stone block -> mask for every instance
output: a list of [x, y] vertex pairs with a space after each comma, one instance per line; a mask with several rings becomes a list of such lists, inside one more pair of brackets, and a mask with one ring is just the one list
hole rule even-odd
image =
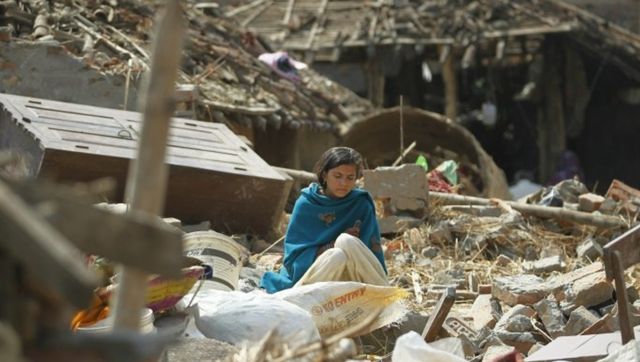
[[598, 321], [599, 317], [584, 307], [580, 306], [571, 313], [564, 330], [565, 335], [577, 335]]
[[592, 193], [589, 193], [578, 196], [578, 211], [591, 212], [598, 210], [602, 204], [605, 200], [605, 198], [599, 195]]
[[562, 271], [566, 266], [560, 255], [556, 255], [530, 262], [524, 262], [522, 266], [524, 267], [525, 272], [537, 274], [548, 273], [554, 271]]
[[416, 227], [422, 224], [422, 219], [420, 219], [408, 216], [400, 216], [392, 215], [382, 218], [378, 219], [378, 222], [381, 234], [390, 234], [402, 232], [402, 231]]
[[604, 271], [604, 265], [600, 262], [596, 262], [586, 266], [561, 275], [556, 276], [548, 279], [546, 283], [549, 290], [553, 291], [564, 288], [566, 286], [571, 284], [575, 281], [591, 274], [599, 272]]
[[428, 186], [426, 176], [424, 170], [421, 166], [412, 164], [405, 164], [397, 167], [379, 167], [373, 170], [365, 170], [363, 173], [365, 187], [371, 194], [375, 198], [393, 198], [397, 197], [414, 198], [423, 200], [427, 200], [428, 196]]
[[391, 199], [391, 206], [399, 211], [423, 211], [427, 206], [426, 199], [414, 198], [408, 197], [398, 196]]
[[501, 345], [497, 345], [493, 346], [490, 346], [483, 355], [482, 362], [489, 362], [494, 361], [495, 358], [509, 353], [515, 351], [515, 349], [513, 346]]
[[506, 331], [511, 332], [527, 332], [533, 330], [533, 326], [531, 321], [531, 317], [528, 317], [524, 315], [516, 315], [507, 321], [507, 323], [504, 327]]
[[494, 331], [508, 331], [507, 327], [510, 325], [510, 321], [518, 316], [523, 316], [527, 318], [532, 318], [535, 314], [535, 310], [528, 306], [519, 304], [515, 306], [508, 311], [504, 313], [495, 326]]
[[491, 302], [492, 296], [488, 294], [482, 294], [477, 297], [474, 302], [471, 308], [470, 312], [473, 318], [473, 325], [474, 329], [479, 330], [483, 328], [493, 328], [498, 320], [497, 316], [493, 309], [492, 303]]
[[526, 332], [522, 333], [518, 332], [496, 331], [495, 334], [504, 344], [515, 347], [516, 350], [521, 353], [526, 355], [533, 345], [537, 343], [535, 336], [530, 332]]
[[549, 334], [553, 338], [563, 335], [565, 323], [565, 318], [556, 300], [553, 297], [542, 300], [534, 305], [534, 308]]
[[611, 282], [607, 281], [604, 270], [599, 272], [593, 273], [576, 280], [555, 291], [554, 295], [559, 302], [575, 307], [580, 306], [588, 307], [597, 305], [612, 299], [613, 287]]
[[522, 275], [508, 276], [495, 278], [492, 285], [492, 295], [507, 304], [512, 306], [519, 304], [532, 305], [548, 295], [548, 291], [545, 287], [544, 280], [538, 276], [527, 274]]
[[592, 261], [603, 255], [603, 249], [601, 245], [592, 238], [588, 238], [577, 246], [576, 251], [578, 257], [590, 260]]

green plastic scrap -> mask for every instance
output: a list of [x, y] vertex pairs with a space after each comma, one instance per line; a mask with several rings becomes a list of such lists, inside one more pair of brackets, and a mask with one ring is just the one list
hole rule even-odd
[[422, 166], [426, 173], [427, 170], [428, 171], [429, 168], [427, 160], [423, 155], [419, 155], [415, 163], [416, 164], [420, 166]]
[[452, 160], [448, 160], [441, 163], [436, 169], [438, 171], [448, 180], [451, 185], [455, 185], [458, 183], [458, 179], [457, 172], [458, 166], [456, 162]]

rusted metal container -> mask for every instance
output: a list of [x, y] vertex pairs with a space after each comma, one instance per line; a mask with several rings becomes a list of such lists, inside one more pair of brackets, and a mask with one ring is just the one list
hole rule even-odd
[[[187, 224], [210, 220], [213, 229], [223, 232], [267, 234], [279, 221], [292, 181], [272, 168], [223, 124], [203, 122], [193, 120], [174, 118], [172, 122], [166, 160], [169, 166], [169, 177], [165, 211], [165, 215], [178, 218]], [[104, 177], [114, 177], [119, 183], [115, 203], [122, 200], [129, 163], [135, 156], [141, 124], [140, 113], [38, 99], [4, 94], [0, 94], [0, 148], [16, 150], [21, 155], [28, 175], [51, 178], [57, 181], [90, 181]]]

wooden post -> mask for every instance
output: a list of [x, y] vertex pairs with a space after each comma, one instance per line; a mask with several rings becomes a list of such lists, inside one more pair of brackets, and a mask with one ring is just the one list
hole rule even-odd
[[442, 66], [442, 75], [444, 84], [445, 102], [445, 115], [450, 119], [455, 121], [457, 117], [457, 77], [455, 67], [455, 60], [452, 49], [447, 46], [440, 49]]
[[575, 138], [581, 134], [584, 127], [586, 111], [591, 95], [587, 73], [581, 55], [574, 46], [568, 45], [564, 47], [565, 63], [564, 105], [566, 117], [566, 137]]
[[546, 183], [553, 174], [557, 166], [557, 163], [562, 153], [566, 148], [565, 126], [564, 117], [562, 83], [562, 53], [559, 44], [559, 40], [549, 36], [545, 40], [544, 51], [543, 75], [539, 85], [542, 89], [542, 101], [538, 113], [538, 123], [539, 173], [541, 183]]
[[[137, 157], [131, 164], [126, 189], [126, 198], [133, 209], [157, 216], [163, 212], [168, 173], [165, 158], [170, 122], [174, 106], [174, 96], [181, 55], [183, 33], [185, 27], [179, 0], [168, 0], [164, 13], [159, 23], [154, 43], [150, 74], [147, 81], [145, 97], [142, 103], [143, 121]], [[114, 310], [114, 330], [126, 330], [139, 331], [141, 311], [144, 306], [147, 282], [146, 273], [130, 268], [121, 268], [118, 290], [116, 292]]]
[[456, 295], [456, 290], [452, 287], [446, 288], [433, 311], [429, 318], [423, 331], [422, 336], [426, 342], [431, 342], [435, 340], [447, 316], [455, 301]]
[[385, 77], [378, 60], [375, 55], [367, 62], [366, 68], [367, 74], [367, 88], [368, 86], [367, 95], [368, 99], [376, 106], [380, 107], [384, 105], [384, 99]]

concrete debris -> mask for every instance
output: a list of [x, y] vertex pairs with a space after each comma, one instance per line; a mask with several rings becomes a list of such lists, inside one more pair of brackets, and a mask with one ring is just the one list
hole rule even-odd
[[589, 310], [582, 306], [580, 306], [573, 311], [572, 311], [566, 324], [564, 331], [566, 335], [577, 335], [598, 321], [599, 317], [593, 312]]
[[555, 338], [564, 334], [565, 320], [566, 320], [561, 310], [557, 301], [551, 296], [540, 301], [533, 306], [538, 316], [544, 325], [547, 331], [552, 338]]
[[569, 309], [580, 306], [591, 307], [607, 301], [612, 298], [613, 288], [611, 282], [607, 281], [604, 271], [589, 274], [570, 283], [566, 284], [561, 288], [556, 290], [554, 294], [556, 298], [560, 303], [566, 305]]
[[586, 260], [595, 261], [599, 257], [603, 256], [604, 252], [602, 246], [592, 238], [588, 238], [583, 242], [576, 248], [576, 252], [578, 257], [588, 259]]
[[381, 233], [385, 234], [394, 233], [422, 225], [422, 218], [426, 215], [428, 199], [428, 186], [423, 167], [418, 165], [406, 164], [398, 167], [379, 167], [374, 170], [365, 170], [363, 174], [364, 186], [371, 194], [374, 199], [381, 203], [379, 223]]
[[495, 305], [491, 303], [492, 296], [484, 294], [485, 295], [479, 295], [475, 300], [471, 308], [471, 314], [473, 317], [473, 325], [476, 330], [480, 330], [484, 328], [493, 328], [499, 318], [493, 309], [493, 305]]
[[508, 305], [514, 306], [519, 304], [532, 305], [545, 297], [549, 293], [544, 285], [544, 279], [534, 275], [526, 274], [521, 275], [501, 277], [495, 279], [492, 286], [492, 295]]
[[542, 259], [532, 262], [527, 262], [523, 263], [523, 267], [526, 273], [540, 274], [547, 273], [555, 271], [562, 271], [567, 266], [560, 255], [555, 255]]

